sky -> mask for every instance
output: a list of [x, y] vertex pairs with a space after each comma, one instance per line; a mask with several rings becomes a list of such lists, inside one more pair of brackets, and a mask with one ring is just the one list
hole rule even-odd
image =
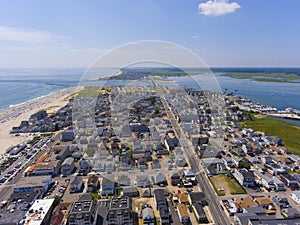
[[160, 40], [174, 43], [189, 49], [198, 55], [209, 67], [300, 67], [300, 0], [294, 0], [105, 0], [9, 0], [0, 0], [0, 68], [87, 67], [100, 56], [121, 45], [131, 42], [147, 40]]

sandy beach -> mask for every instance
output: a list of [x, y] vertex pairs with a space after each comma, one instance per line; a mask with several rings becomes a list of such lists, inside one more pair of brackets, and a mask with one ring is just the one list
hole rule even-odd
[[13, 107], [8, 108], [0, 112], [0, 155], [3, 155], [8, 147], [24, 142], [24, 141], [31, 140], [33, 137], [28, 134], [22, 134], [19, 136], [9, 134], [9, 131], [15, 126], [19, 126], [21, 121], [28, 120], [31, 115], [40, 110], [43, 109], [47, 110], [48, 113], [52, 113], [54, 112], [68, 103], [68, 97], [78, 90], [74, 87], [75, 88], [71, 88], [59, 91], [41, 98], [23, 103]]

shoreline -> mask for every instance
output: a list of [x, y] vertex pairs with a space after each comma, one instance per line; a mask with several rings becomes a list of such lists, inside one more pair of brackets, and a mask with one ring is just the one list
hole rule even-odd
[[5, 154], [5, 150], [10, 147], [32, 139], [34, 137], [26, 133], [19, 136], [14, 135], [9, 133], [12, 127], [20, 125], [21, 121], [28, 120], [30, 116], [40, 110], [45, 109], [49, 113], [53, 113], [68, 103], [68, 100], [65, 99], [77, 91], [77, 87], [72, 87], [64, 89], [51, 93], [47, 95], [39, 97], [5, 109], [0, 111], [0, 155]]

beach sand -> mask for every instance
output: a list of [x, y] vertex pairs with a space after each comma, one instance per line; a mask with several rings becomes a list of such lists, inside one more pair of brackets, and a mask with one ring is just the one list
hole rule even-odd
[[41, 98], [18, 105], [7, 109], [0, 112], [0, 155], [3, 155], [8, 147], [24, 142], [28, 140], [32, 140], [33, 137], [26, 133], [19, 136], [15, 136], [14, 134], [9, 134], [9, 131], [15, 126], [19, 126], [21, 121], [28, 120], [31, 115], [40, 110], [43, 109], [47, 110], [48, 113], [52, 113], [64, 106], [68, 103], [68, 97], [72, 94], [78, 90], [74, 87], [51, 94]]

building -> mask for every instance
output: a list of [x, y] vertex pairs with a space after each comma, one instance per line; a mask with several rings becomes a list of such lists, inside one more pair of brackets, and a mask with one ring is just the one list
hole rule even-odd
[[290, 198], [295, 201], [299, 206], [300, 204], [300, 191], [294, 191], [294, 192], [290, 194]]
[[255, 172], [254, 170], [254, 172], [256, 183], [263, 185], [266, 189], [270, 191], [271, 190], [275, 190], [276, 187], [275, 186], [273, 179], [267, 176], [256, 170]]
[[273, 176], [272, 179], [274, 183], [275, 187], [275, 190], [278, 191], [285, 191], [286, 189], [284, 183], [277, 178], [278, 177]]
[[180, 172], [176, 172], [172, 174], [171, 177], [171, 183], [174, 187], [175, 186], [181, 185], [181, 177], [179, 173]]
[[153, 210], [151, 206], [149, 205], [144, 205], [142, 206], [142, 210], [141, 212], [143, 221], [143, 225], [154, 225], [155, 223], [155, 219]]
[[288, 173], [283, 173], [285, 174], [280, 174], [280, 179], [282, 182], [293, 190], [298, 189], [299, 187], [297, 179], [290, 174]]
[[32, 192], [36, 190], [37, 189], [41, 189], [43, 193], [46, 193], [49, 187], [49, 186], [52, 182], [52, 177], [50, 176], [39, 176], [38, 180], [37, 177], [22, 177], [14, 186], [14, 193], [21, 193]]
[[123, 192], [123, 196], [134, 197], [139, 197], [140, 195], [138, 190], [137, 187], [124, 187], [122, 191]]
[[95, 174], [93, 174], [88, 177], [87, 186], [87, 192], [97, 192], [100, 186], [99, 183], [99, 179], [97, 175]]
[[30, 176], [43, 176], [47, 175], [56, 176], [58, 173], [59, 175], [60, 166], [59, 161], [55, 161], [57, 160], [53, 161], [50, 161], [37, 163], [34, 167], [33, 171], [30, 174]]
[[47, 112], [44, 110], [42, 110], [38, 112], [31, 115], [29, 119], [29, 122], [33, 123], [43, 119], [44, 118], [48, 116]]
[[129, 225], [133, 225], [133, 214], [132, 210], [131, 201], [129, 197], [125, 196], [117, 198], [115, 198], [111, 199], [110, 205], [107, 217], [107, 225], [122, 225], [126, 224]]
[[187, 208], [185, 204], [181, 204], [181, 203], [177, 205], [177, 207], [179, 218], [181, 222], [181, 223], [186, 224], [190, 221], [189, 215], [187, 209]]
[[105, 177], [103, 177], [102, 182], [101, 188], [102, 187], [101, 191], [101, 195], [103, 196], [114, 195], [115, 193], [115, 182]]
[[73, 130], [64, 130], [66, 131], [62, 132], [61, 139], [62, 143], [63, 142], [73, 141], [75, 137], [74, 132]]
[[81, 192], [83, 188], [83, 181], [81, 177], [76, 176], [76, 177], [73, 178], [70, 183], [70, 193], [72, 193]]
[[79, 172], [82, 173], [87, 174], [91, 171], [92, 167], [92, 166], [89, 160], [84, 158], [80, 160], [79, 163]]
[[25, 215], [24, 224], [25, 225], [42, 225], [47, 224], [51, 217], [51, 215], [53, 208], [54, 199], [37, 199], [30, 208]]
[[62, 174], [68, 176], [66, 175], [70, 175], [73, 171], [75, 167], [75, 163], [74, 158], [70, 157], [69, 157], [65, 159], [61, 166], [61, 172]]
[[40, 189], [36, 189], [35, 191], [31, 192], [22, 192], [14, 193], [14, 192], [10, 195], [9, 199], [13, 202], [20, 202], [22, 203], [22, 207], [21, 205], [20, 208], [24, 207], [24, 209], [28, 207], [29, 206], [33, 205], [33, 204], [36, 200], [37, 199], [42, 197], [42, 190]]
[[69, 213], [68, 220], [68, 225], [93, 225], [95, 224], [96, 216], [96, 204], [94, 200], [92, 200], [92, 196], [89, 194], [83, 194], [85, 195], [81, 195], [78, 201], [74, 202]]
[[162, 189], [157, 189], [155, 190], [154, 191], [154, 197], [156, 209], [158, 210], [160, 216], [159, 221], [160, 224], [165, 225], [169, 225], [170, 223], [170, 216], [168, 204], [166, 198], [164, 194], [164, 190]]
[[193, 209], [195, 213], [196, 219], [199, 221], [197, 222], [204, 223], [208, 222], [207, 216], [206, 215], [201, 204], [196, 203], [192, 205]]
[[202, 192], [191, 192], [190, 194], [189, 192], [188, 198], [189, 202], [191, 205], [197, 203], [202, 205], [203, 206], [207, 205], [207, 202], [205, 194]]
[[238, 181], [241, 185], [249, 187], [253, 187], [254, 186], [255, 178], [253, 173], [248, 171], [249, 170], [242, 168], [244, 169], [238, 169], [240, 170], [235, 169], [235, 171], [234, 175]]

